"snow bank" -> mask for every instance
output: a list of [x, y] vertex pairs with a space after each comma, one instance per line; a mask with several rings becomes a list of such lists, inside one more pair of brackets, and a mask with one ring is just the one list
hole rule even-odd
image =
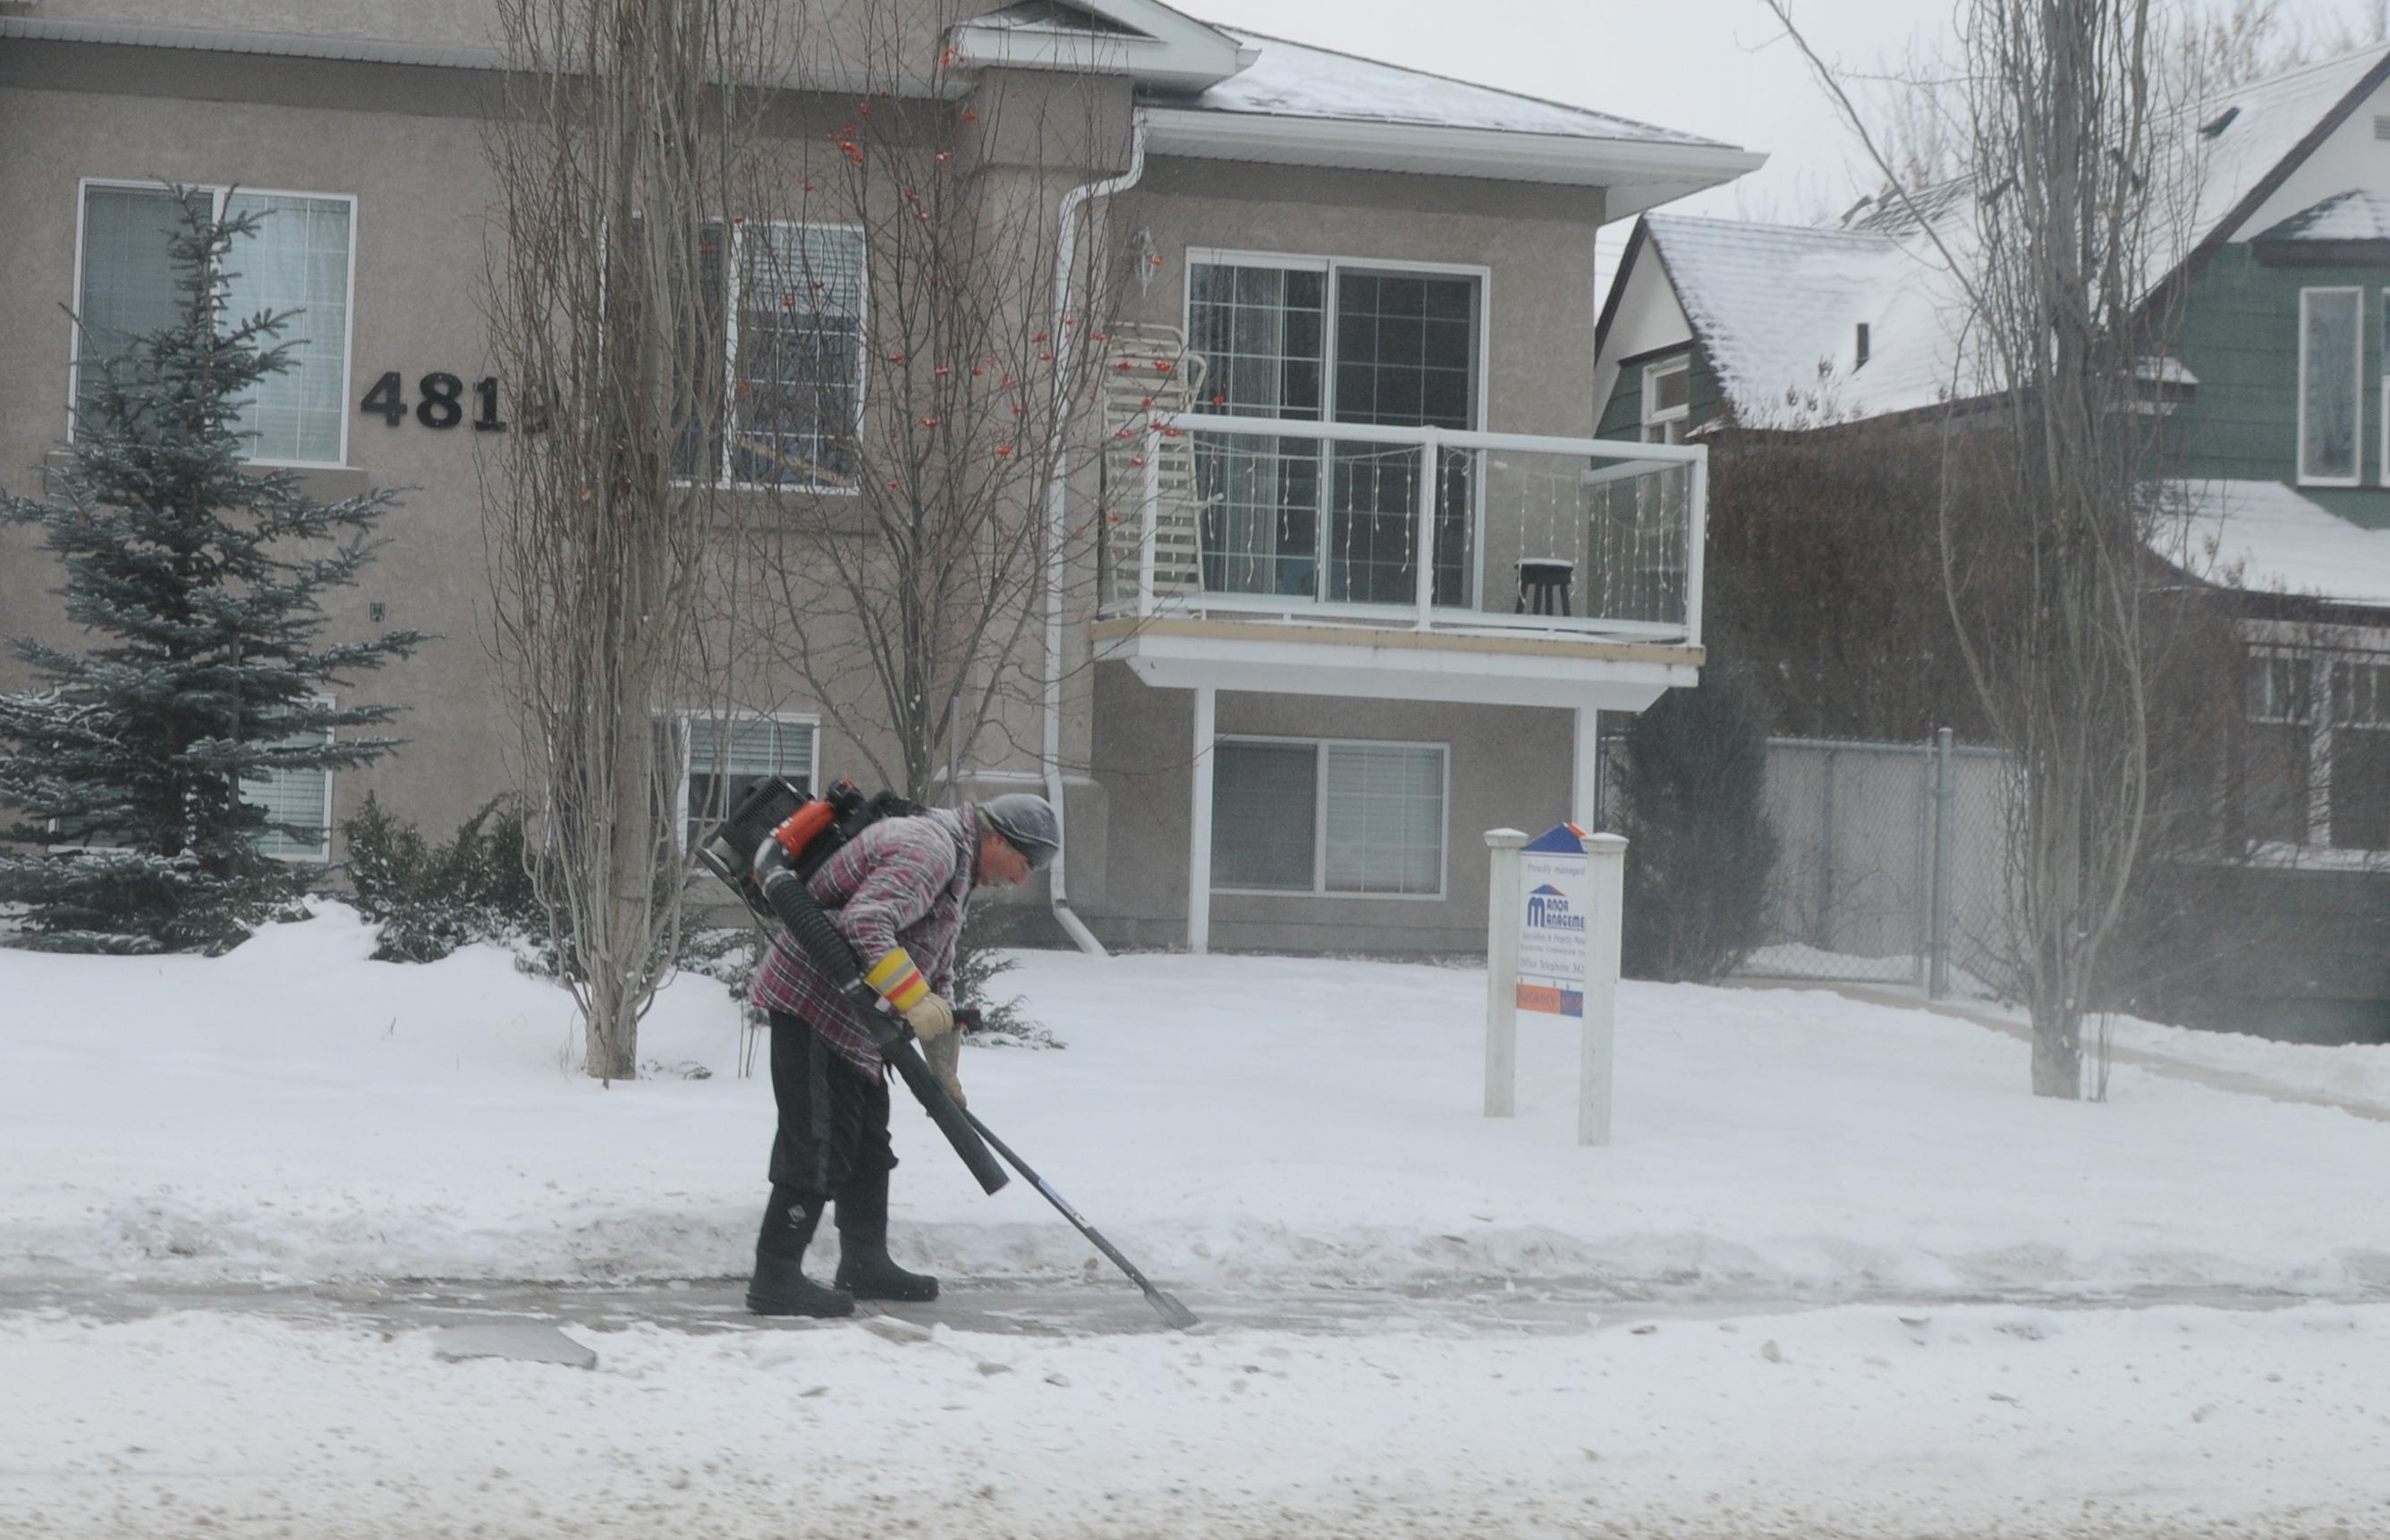
[[[1482, 1118], [1482, 972], [1341, 960], [1032, 954], [1008, 981], [1069, 1047], [968, 1053], [972, 1106], [1157, 1279], [1180, 1291], [1320, 1281], [1409, 1286], [1492, 1277], [1570, 1279], [1632, 1296], [1809, 1298], [2210, 1288], [2343, 1295], [2390, 1280], [2390, 1126], [2120, 1070], [2105, 1107], [2039, 1102], [2026, 1095], [2025, 1049], [2005, 1035], [1922, 1012], [1856, 1004], [1828, 993], [1627, 985], [1621, 999], [1614, 1145], [1574, 1145], [1574, 1034], [1538, 1019], [1522, 1024], [1519, 1117]], [[685, 977], [665, 992], [643, 1035], [642, 1058], [715, 1072], [601, 1087], [573, 1071], [578, 1041], [566, 996], [485, 948], [424, 967], [369, 963], [370, 930], [336, 905], [309, 923], [274, 928], [225, 958], [103, 959], [0, 952], [0, 1047], [16, 1072], [0, 1085], [0, 1277], [122, 1276], [163, 1281], [381, 1277], [726, 1277], [745, 1270], [771, 1129], [768, 1084], [739, 1077], [739, 1018], [719, 984]], [[922, 1118], [899, 1107], [896, 1246], [907, 1259], [971, 1277], [1051, 1277], [1099, 1266], [1083, 1241], [1022, 1183], [983, 1198]], [[2269, 1048], [2234, 1047], [2254, 1059], [2377, 1065], [2379, 1051]]]

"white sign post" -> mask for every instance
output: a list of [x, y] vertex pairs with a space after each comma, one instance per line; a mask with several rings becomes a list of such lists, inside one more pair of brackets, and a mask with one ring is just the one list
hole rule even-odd
[[1577, 1020], [1581, 1026], [1578, 1143], [1609, 1143], [1620, 923], [1625, 840], [1613, 835], [1587, 835], [1574, 825], [1563, 824], [1531, 841], [1515, 829], [1487, 832], [1490, 861], [1485, 1116], [1510, 1116], [1514, 1110], [1516, 1015], [1523, 1011]]
[[1520, 949], [1520, 853], [1529, 838], [1523, 831], [1501, 828], [1484, 833], [1489, 854], [1488, 988], [1485, 1051], [1484, 1116], [1507, 1117], [1514, 1114], [1517, 982]]
[[1610, 1142], [1614, 1055], [1615, 999], [1619, 974], [1625, 859], [1629, 841], [1614, 834], [1585, 836], [1582, 846], [1589, 863], [1594, 911], [1580, 1056], [1579, 1145], [1606, 1145]]

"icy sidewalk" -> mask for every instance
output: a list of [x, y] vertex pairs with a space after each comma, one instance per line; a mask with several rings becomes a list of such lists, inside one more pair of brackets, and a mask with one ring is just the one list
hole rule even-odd
[[[1628, 986], [1621, 998], [1615, 1144], [1592, 1150], [1573, 1144], [1574, 1039], [1544, 1022], [1523, 1031], [1519, 1117], [1481, 1117], [1482, 973], [1352, 961], [1031, 954], [1007, 981], [1069, 1047], [968, 1054], [972, 1105], [1163, 1286], [1185, 1294], [1330, 1285], [1389, 1289], [1544, 1281], [1631, 1296], [1756, 1301], [2216, 1290], [2361, 1300], [2390, 1281], [2390, 1126], [2120, 1069], [2109, 1106], [2055, 1104], [2028, 1097], [2024, 1046], [1994, 1031], [1822, 993]], [[311, 923], [276, 928], [223, 960], [0, 956], [0, 1046], [17, 1072], [0, 1083], [0, 1277], [100, 1280], [727, 1277], [746, 1266], [771, 1121], [768, 1086], [737, 1075], [739, 1028], [719, 985], [685, 978], [667, 992], [643, 1035], [643, 1057], [715, 1072], [601, 1087], [571, 1072], [574, 1040], [565, 997], [484, 948], [425, 968], [367, 963], [370, 935], [337, 905]], [[1103, 1264], [1023, 1183], [983, 1198], [919, 1116], [900, 1114], [895, 1244], [908, 1261], [979, 1280], [1077, 1278]], [[2274, 1050], [2369, 1065], [2384, 1050]]]

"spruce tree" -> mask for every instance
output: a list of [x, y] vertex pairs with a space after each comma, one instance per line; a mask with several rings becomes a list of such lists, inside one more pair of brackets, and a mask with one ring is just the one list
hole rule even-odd
[[1764, 805], [1768, 725], [1766, 704], [1740, 670], [1725, 662], [1714, 649], [1698, 688], [1669, 691], [1628, 726], [1623, 746], [1621, 832], [1630, 839], [1622, 923], [1622, 970], [1632, 978], [1711, 982], [1738, 966], [1765, 939], [1766, 905], [1780, 843]]
[[389, 721], [397, 707], [323, 701], [322, 693], [419, 645], [421, 633], [394, 630], [367, 640], [326, 640], [321, 595], [352, 583], [372, 554], [371, 527], [394, 499], [382, 490], [325, 505], [303, 496], [296, 473], [244, 465], [241, 409], [259, 381], [295, 366], [282, 334], [297, 312], [233, 315], [225, 303], [232, 265], [261, 216], [213, 217], [209, 197], [174, 189], [183, 219], [171, 242], [179, 295], [176, 319], [103, 359], [86, 358], [71, 444], [48, 501], [0, 494], [0, 518], [36, 527], [63, 571], [65, 615], [88, 636], [79, 652], [20, 636], [7, 643], [40, 683], [0, 700], [0, 804], [17, 814], [16, 850], [0, 849], [0, 899], [25, 905], [17, 944], [46, 949], [127, 953], [223, 949], [298, 892], [299, 873], [257, 850], [269, 828], [307, 839], [317, 831], [276, 827], [240, 795], [240, 781], [277, 771], [357, 767], [391, 751], [397, 739], [357, 733]]

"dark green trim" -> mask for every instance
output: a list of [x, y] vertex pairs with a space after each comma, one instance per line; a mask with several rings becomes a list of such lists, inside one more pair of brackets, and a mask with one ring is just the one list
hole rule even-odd
[[2248, 243], [2257, 263], [2263, 265], [2299, 266], [2381, 266], [2390, 269], [2390, 239], [2369, 238], [2332, 240], [2257, 240]]

